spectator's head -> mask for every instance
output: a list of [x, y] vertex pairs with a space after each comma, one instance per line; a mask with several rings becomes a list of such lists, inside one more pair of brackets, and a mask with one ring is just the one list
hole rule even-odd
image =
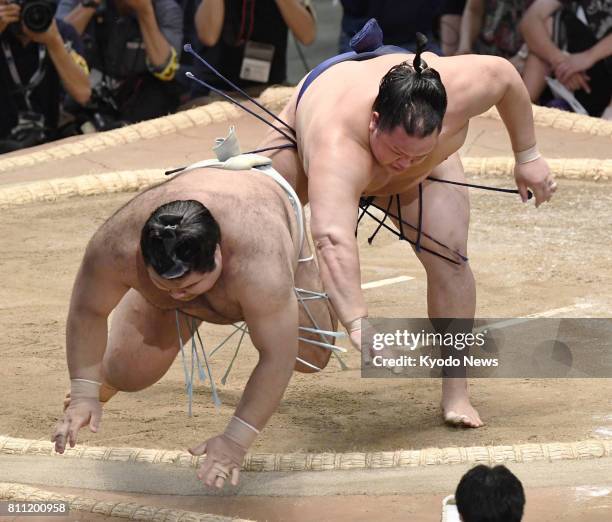
[[428, 39], [418, 32], [417, 37], [417, 51], [411, 64], [407, 61], [393, 67], [388, 71], [381, 81], [378, 94], [373, 105], [370, 126], [370, 143], [372, 151], [378, 163], [395, 171], [402, 172], [412, 165], [422, 162], [429, 153], [435, 148], [441, 128], [447, 104], [446, 92], [438, 72], [429, 66], [420, 58]]
[[509, 469], [502, 465], [491, 468], [484, 465], [479, 465], [469, 470], [461, 479], [454, 494], [458, 510], [463, 522], [518, 522], [522, 519], [525, 502], [525, 497], [522, 485], [518, 479]]
[[159, 288], [169, 292], [173, 298], [181, 300], [193, 299], [211, 288], [219, 277], [221, 268], [221, 254], [220, 247], [221, 235], [219, 226], [209, 210], [200, 202], [193, 200], [179, 200], [162, 205], [153, 212], [142, 229], [140, 245], [144, 261], [152, 281]]

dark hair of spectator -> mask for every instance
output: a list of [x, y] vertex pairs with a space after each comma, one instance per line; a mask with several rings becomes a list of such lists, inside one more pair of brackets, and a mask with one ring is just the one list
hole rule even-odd
[[502, 465], [491, 468], [484, 465], [478, 465], [467, 472], [460, 480], [455, 495], [457, 508], [464, 522], [519, 522], [523, 516], [525, 501], [524, 491], [521, 482], [509, 469]]
[[211, 272], [215, 267], [215, 250], [221, 239], [220, 227], [208, 209], [198, 201], [192, 200], [178, 200], [163, 205], [156, 209], [151, 215], [143, 227], [141, 234], [140, 245], [145, 264], [152, 267], [159, 276], [169, 279], [181, 277], [192, 271], [199, 272]]
[[422, 33], [417, 33], [417, 46], [412, 65], [405, 61], [391, 68], [385, 75], [381, 81], [378, 94], [374, 102], [373, 110], [379, 114], [378, 126], [383, 131], [389, 131], [402, 124], [407, 134], [418, 137], [424, 137], [433, 133], [436, 129], [440, 132], [447, 105], [447, 98], [445, 89], [438, 72], [427, 65], [421, 57], [427, 43], [427, 39]]

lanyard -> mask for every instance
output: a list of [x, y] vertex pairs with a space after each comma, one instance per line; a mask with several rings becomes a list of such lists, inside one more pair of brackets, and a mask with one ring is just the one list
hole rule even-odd
[[18, 92], [22, 92], [28, 109], [32, 110], [30, 99], [31, 92], [40, 84], [46, 73], [44, 66], [44, 62], [46, 55], [46, 46], [38, 44], [38, 65], [36, 70], [28, 81], [27, 85], [23, 85], [21, 77], [15, 63], [14, 57], [9, 44], [6, 40], [2, 40], [2, 48], [10, 74], [15, 84], [18, 88]]
[[[243, 0], [242, 5], [242, 10], [240, 32], [237, 39], [236, 46], [238, 47], [244, 45], [250, 38], [253, 32], [254, 24], [255, 10], [255, 6], [256, 0]], [[245, 28], [247, 17], [247, 7], [250, 2], [249, 28], [247, 34], [245, 34]]]

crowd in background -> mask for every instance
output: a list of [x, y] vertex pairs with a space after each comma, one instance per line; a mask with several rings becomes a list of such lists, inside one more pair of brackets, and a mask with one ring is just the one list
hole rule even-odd
[[[0, 92], [2, 97], [0, 117], [0, 154], [71, 135], [105, 130], [171, 113], [209, 95], [210, 87], [231, 91], [231, 87], [183, 46], [191, 42], [196, 53], [233, 84], [255, 93], [271, 84], [285, 84], [287, 77], [287, 42], [290, 31], [303, 46], [315, 42], [317, 17], [310, 0], [179, 0], [64, 0], [19, 0], [15, 2], [0, 0]], [[377, 18], [387, 43], [413, 51], [417, 31], [427, 35], [431, 51], [448, 56], [473, 53], [497, 55], [509, 60], [521, 74], [532, 101], [612, 119], [612, 0], [432, 0], [394, 1], [342, 0], [343, 13], [337, 49], [330, 49], [329, 55], [350, 51], [350, 41], [368, 19]], [[455, 493], [458, 512], [464, 522], [476, 520], [521, 521], [525, 498], [520, 481], [505, 468], [478, 466], [465, 475]], [[188, 80], [187, 73], [200, 81]]]
[[[268, 85], [287, 82], [287, 44], [290, 31], [298, 43], [308, 46], [316, 40], [317, 14], [310, 0], [58, 0], [0, 0], [0, 92], [3, 98], [0, 119], [0, 153], [15, 150], [71, 135], [100, 131], [168, 114], [207, 98], [211, 88], [232, 90], [191, 52], [183, 51], [185, 42], [229, 81], [255, 94]], [[521, 74], [533, 102], [612, 120], [612, 0], [377, 0], [341, 0], [343, 11], [338, 49], [329, 49], [329, 55], [350, 51], [349, 42], [369, 18], [377, 18], [387, 43], [414, 50], [417, 31], [429, 37], [429, 50], [447, 56], [472, 53], [497, 55], [509, 59]]]

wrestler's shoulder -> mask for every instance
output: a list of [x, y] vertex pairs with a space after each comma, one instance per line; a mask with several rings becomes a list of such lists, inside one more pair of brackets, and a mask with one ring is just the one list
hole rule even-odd
[[274, 231], [267, 235], [268, 240], [258, 242], [251, 240], [247, 244], [243, 243], [243, 250], [235, 254], [224, 271], [227, 292], [233, 296], [241, 303], [255, 301], [262, 309], [273, 301], [284, 298], [293, 287], [293, 272], [291, 264], [292, 250], [285, 248], [278, 240], [275, 245], [271, 240], [275, 238]]
[[140, 229], [137, 225], [134, 215], [134, 209], [127, 205], [117, 211], [103, 223], [93, 235], [87, 246], [87, 255], [96, 259], [99, 266], [107, 270], [114, 270], [118, 272], [124, 272], [129, 270], [140, 242]]
[[457, 95], [467, 94], [475, 88], [485, 90], [491, 87], [488, 81], [498, 77], [503, 76], [513, 72], [513, 68], [508, 60], [502, 57], [486, 55], [475, 55], [471, 54], [446, 57], [436, 57], [428, 62], [430, 66], [438, 71], [447, 90], [456, 91]]

